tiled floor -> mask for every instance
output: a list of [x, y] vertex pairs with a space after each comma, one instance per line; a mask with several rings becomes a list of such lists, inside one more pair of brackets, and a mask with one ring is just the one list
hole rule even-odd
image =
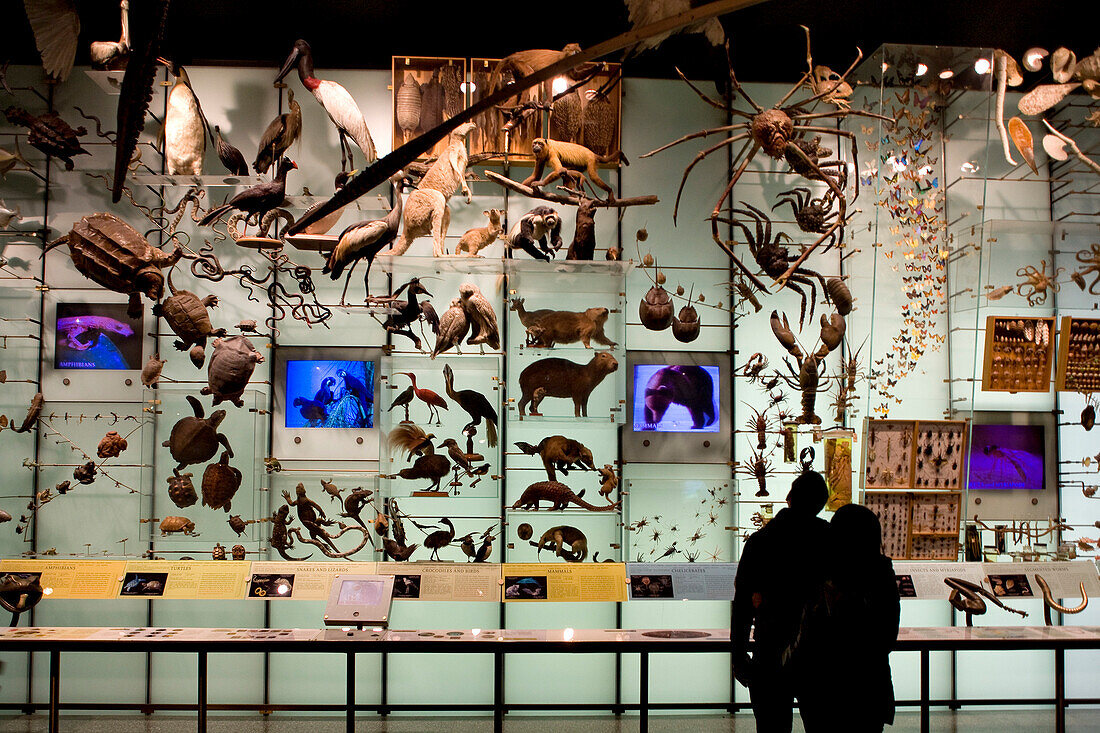
[[[1026, 730], [1032, 733], [1054, 730], [1054, 718], [1050, 711], [1022, 710], [998, 710], [994, 711], [933, 712], [930, 730], [944, 733], [1003, 733], [1007, 730]], [[195, 729], [194, 717], [157, 716], [147, 718], [138, 716], [63, 716], [61, 723], [62, 733], [181, 733]], [[209, 722], [209, 733], [342, 733], [345, 721], [331, 717], [271, 717], [212, 717]], [[566, 717], [558, 718], [509, 716], [505, 723], [505, 733], [533, 733], [540, 730], [558, 733], [634, 733], [639, 728], [635, 717]], [[357, 724], [357, 733], [486, 733], [492, 730], [492, 721], [485, 718], [391, 718], [384, 720], [367, 717]], [[755, 727], [751, 714], [740, 714], [736, 716], [681, 716], [663, 715], [651, 717], [650, 730], [654, 733], [754, 733]], [[47, 718], [39, 716], [0, 717], [0, 733], [46, 733]], [[1100, 709], [1070, 709], [1067, 713], [1067, 732], [1072, 733], [1100, 730]], [[915, 713], [899, 713], [896, 723], [886, 733], [906, 733], [919, 730], [919, 716]], [[796, 720], [795, 732], [803, 730]]]

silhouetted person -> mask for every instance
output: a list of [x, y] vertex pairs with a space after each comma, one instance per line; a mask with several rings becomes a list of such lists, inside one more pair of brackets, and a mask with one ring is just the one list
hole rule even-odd
[[827, 549], [828, 565], [821, 595], [808, 609], [801, 643], [795, 655], [801, 716], [808, 733], [836, 730], [838, 725], [847, 733], [877, 733], [894, 720], [894, 698], [889, 657], [898, 637], [900, 610], [899, 596], [891, 560], [882, 553], [881, 526], [876, 514], [864, 506], [849, 504], [838, 509], [831, 522]]
[[[733, 670], [736, 678], [748, 688], [758, 730], [762, 733], [784, 733], [791, 730], [795, 680], [790, 662], [792, 650], [796, 647], [805, 607], [820, 595], [823, 572], [824, 547], [829, 524], [817, 516], [827, 501], [829, 493], [822, 475], [811, 471], [796, 477], [787, 496], [788, 506], [747, 539], [738, 566], [731, 629], [733, 648]], [[752, 658], [748, 656], [750, 629], [754, 644]]]

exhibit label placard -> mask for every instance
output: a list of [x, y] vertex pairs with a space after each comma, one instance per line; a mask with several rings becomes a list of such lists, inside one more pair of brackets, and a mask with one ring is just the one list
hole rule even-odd
[[523, 601], [589, 602], [619, 602], [628, 600], [628, 590], [626, 580], [626, 566], [621, 563], [567, 563], [562, 565], [543, 563], [507, 563], [500, 566], [503, 580], [503, 598], [504, 602]]
[[952, 589], [944, 581], [948, 578], [956, 578], [988, 587], [983, 585], [984, 577], [982, 563], [973, 563], [913, 561], [893, 562], [894, 572], [901, 600], [914, 599], [926, 599], [947, 600]]
[[630, 581], [629, 588], [630, 600], [658, 600], [662, 599], [731, 601], [733, 597], [737, 563], [626, 563], [626, 571]]
[[230, 600], [243, 598], [252, 563], [247, 561], [172, 561], [145, 560], [141, 561], [128, 561], [125, 565], [121, 586], [118, 591], [118, 598], [138, 598]]
[[395, 576], [393, 599], [398, 600], [498, 602], [500, 598], [500, 565], [483, 563], [458, 564], [454, 563], [400, 563], [379, 563], [377, 573]]
[[298, 562], [264, 561], [252, 562], [246, 597], [253, 599], [270, 599], [327, 601], [334, 576], [351, 574], [376, 575], [378, 563], [372, 562]]
[[1043, 594], [1035, 575], [1041, 575], [1048, 585], [1054, 598], [1081, 598], [1081, 582], [1090, 596], [1100, 595], [1100, 582], [1095, 565], [1088, 561], [1014, 562], [996, 563], [934, 563], [915, 561], [893, 563], [901, 599], [947, 599], [952, 589], [943, 581], [950, 577], [963, 579], [979, 585], [998, 597], [1041, 598]]
[[59, 599], [112, 599], [116, 597], [126, 561], [84, 560], [7, 559], [0, 561], [0, 573], [39, 574], [39, 583], [50, 592], [46, 597], [52, 600]]

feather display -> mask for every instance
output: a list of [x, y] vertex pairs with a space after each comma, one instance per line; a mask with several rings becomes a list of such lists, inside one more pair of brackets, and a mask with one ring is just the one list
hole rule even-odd
[[24, 0], [24, 5], [46, 73], [59, 80], [65, 81], [71, 73], [75, 58], [80, 27], [79, 17], [73, 0]]

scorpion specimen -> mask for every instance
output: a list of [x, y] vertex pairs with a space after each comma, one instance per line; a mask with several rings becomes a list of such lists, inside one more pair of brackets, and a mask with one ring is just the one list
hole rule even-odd
[[[853, 133], [815, 125], [817, 121], [841, 119], [854, 115], [877, 119], [893, 124], [895, 120], [878, 114], [845, 108], [822, 112], [811, 111], [817, 102], [825, 100], [834, 103], [850, 75], [862, 59], [862, 52], [857, 48], [856, 59], [844, 74], [825, 80], [818, 92], [797, 101], [791, 100], [814, 76], [813, 68], [808, 69], [794, 86], [772, 107], [765, 109], [749, 95], [738, 81], [731, 64], [729, 100], [735, 103], [745, 101], [751, 109], [746, 110], [708, 96], [681, 74], [682, 78], [704, 102], [740, 119], [733, 124], [691, 133], [643, 155], [648, 157], [684, 142], [719, 133], [728, 133], [729, 137], [697, 154], [684, 171], [677, 194], [673, 216], [675, 221], [686, 180], [695, 166], [710, 154], [738, 143], [742, 145], [733, 158], [734, 172], [710, 214], [713, 240], [731, 259], [754, 286], [763, 291], [769, 290], [734, 252], [730, 243], [721, 238], [719, 225], [725, 220], [720, 213], [737, 182], [760, 151], [775, 160], [785, 159], [796, 172], [809, 179], [824, 182], [837, 202], [837, 218], [792, 262], [787, 263], [784, 270], [770, 275], [781, 288], [801, 266], [810, 253], [840, 230], [847, 217], [848, 200], [840, 186], [843, 162], [819, 160], [827, 154], [818, 141], [806, 141], [807, 133], [843, 136], [852, 141], [852, 155], [856, 158], [856, 147]], [[854, 195], [858, 196], [858, 176]], [[839, 173], [825, 172], [834, 167]]]

